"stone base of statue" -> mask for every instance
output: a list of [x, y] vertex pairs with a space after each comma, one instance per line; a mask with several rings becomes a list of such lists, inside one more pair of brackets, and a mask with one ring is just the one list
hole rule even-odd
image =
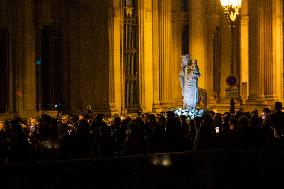
[[175, 114], [179, 116], [183, 115], [192, 120], [196, 118], [197, 117], [201, 117], [203, 116], [205, 111], [204, 109], [188, 108], [187, 109], [181, 108], [177, 108], [179, 109], [174, 109], [172, 110]]

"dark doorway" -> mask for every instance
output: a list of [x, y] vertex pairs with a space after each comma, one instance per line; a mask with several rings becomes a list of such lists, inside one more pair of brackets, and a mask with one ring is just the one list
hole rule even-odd
[[9, 69], [8, 63], [9, 65], [9, 41], [8, 32], [4, 30], [0, 31], [0, 113], [4, 113], [7, 112], [8, 106], [8, 88], [9, 84], [8, 80], [9, 72], [8, 67]]
[[63, 73], [64, 75], [63, 68], [63, 33], [58, 30], [48, 26], [42, 29], [41, 42], [41, 69], [40, 67], [41, 75], [41, 101], [42, 109], [46, 110], [50, 110], [55, 109], [59, 106], [61, 106], [63, 102]]

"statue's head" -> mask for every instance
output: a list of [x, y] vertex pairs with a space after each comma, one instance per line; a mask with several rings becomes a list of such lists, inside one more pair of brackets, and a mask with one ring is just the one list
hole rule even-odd
[[182, 55], [182, 65], [184, 68], [187, 64], [191, 64], [191, 56], [190, 58], [189, 54], [184, 54], [186, 55]]

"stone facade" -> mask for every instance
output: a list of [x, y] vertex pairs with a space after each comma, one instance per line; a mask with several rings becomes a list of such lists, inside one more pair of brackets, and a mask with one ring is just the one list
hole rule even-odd
[[[198, 60], [201, 75], [199, 85], [202, 89], [206, 89], [208, 107], [223, 112], [229, 110], [229, 101], [226, 97], [225, 91], [226, 87], [225, 79], [230, 73], [230, 61], [233, 56], [234, 72], [239, 79], [240, 99], [236, 100], [237, 107], [244, 107], [246, 111], [272, 105], [275, 100], [283, 101], [284, 97], [283, 89], [284, 85], [283, 76], [283, 0], [243, 0], [240, 17], [237, 22], [237, 26], [233, 37], [219, 0], [136, 0], [138, 27], [137, 39], [139, 43], [138, 49], [139, 81], [139, 104], [142, 111], [149, 112], [155, 112], [164, 111], [171, 107], [182, 106], [182, 98], [179, 77], [180, 58], [184, 49], [184, 41], [188, 40], [188, 52], [193, 58]], [[42, 30], [46, 27], [50, 27], [61, 33], [63, 42], [62, 95], [65, 110], [74, 113], [79, 113], [84, 106], [91, 105], [96, 112], [113, 113], [127, 113], [125, 97], [126, 93], [125, 72], [125, 62], [123, 54], [124, 40], [125, 7], [122, 0], [105, 0], [101, 1], [83, 0], [78, 1], [72, 0], [0, 0], [0, 31], [8, 31], [8, 68], [6, 110], [0, 114], [4, 117], [38, 115], [45, 111], [42, 99], [42, 89], [44, 85], [40, 79], [45, 76], [39, 71], [41, 66], [36, 63], [42, 58]], [[188, 37], [183, 36], [185, 27], [188, 27]]]

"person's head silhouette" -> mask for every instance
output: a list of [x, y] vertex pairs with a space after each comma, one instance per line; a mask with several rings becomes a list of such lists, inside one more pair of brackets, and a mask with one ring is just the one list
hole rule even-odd
[[275, 102], [275, 110], [277, 110], [281, 111], [282, 107], [282, 103], [280, 102]]

